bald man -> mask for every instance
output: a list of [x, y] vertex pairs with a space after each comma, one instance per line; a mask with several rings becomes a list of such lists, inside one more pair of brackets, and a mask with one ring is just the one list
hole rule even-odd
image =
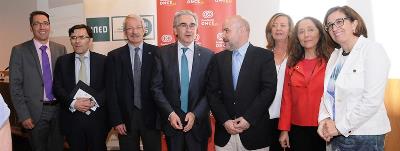
[[272, 52], [262, 48], [256, 47], [249, 43], [249, 37], [250, 29], [249, 24], [246, 20], [239, 16], [232, 16], [225, 20], [222, 30], [223, 34], [223, 39], [225, 46], [225, 50], [215, 55], [210, 64], [210, 74], [207, 93], [212, 112], [217, 121], [215, 128], [215, 143], [217, 151], [245, 151], [250, 150], [263, 151], [267, 151], [270, 142], [269, 114], [268, 109], [274, 98], [276, 90], [276, 70]]

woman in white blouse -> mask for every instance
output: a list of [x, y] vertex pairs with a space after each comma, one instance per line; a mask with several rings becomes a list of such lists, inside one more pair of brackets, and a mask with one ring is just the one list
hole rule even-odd
[[267, 48], [273, 51], [277, 74], [277, 91], [274, 99], [272, 104], [269, 109], [269, 113], [271, 121], [272, 135], [272, 142], [270, 146], [270, 151], [278, 151], [283, 150], [279, 142], [280, 130], [278, 129], [278, 125], [280, 114], [281, 102], [283, 87], [284, 78], [287, 60], [287, 52], [289, 37], [291, 34], [294, 25], [291, 17], [286, 14], [282, 13], [275, 13], [271, 18], [267, 24], [265, 33], [267, 41]]
[[383, 47], [379, 44], [367, 38], [367, 30], [363, 20], [360, 15], [351, 8], [347, 6], [341, 7], [334, 7], [329, 10], [325, 16], [324, 23], [326, 30], [337, 45], [336, 50], [332, 53], [327, 65], [324, 83], [324, 93], [320, 107], [318, 134], [328, 142], [333, 150], [375, 151], [383, 151], [385, 134], [391, 130], [390, 123], [386, 111], [384, 101], [384, 95], [390, 64], [388, 57]]

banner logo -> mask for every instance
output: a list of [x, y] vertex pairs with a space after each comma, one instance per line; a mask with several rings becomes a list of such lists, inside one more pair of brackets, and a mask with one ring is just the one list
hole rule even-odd
[[98, 18], [86, 18], [86, 23], [93, 31], [93, 41], [95, 42], [106, 41], [110, 41], [110, 35], [109, 28], [110, 30], [109, 23], [109, 17], [100, 17]]
[[204, 10], [202, 14], [203, 18], [212, 18], [214, 14], [215, 13], [211, 10], [205, 10], [205, 12]]
[[201, 1], [199, 0], [186, 0], [186, 3], [189, 4], [201, 4]]
[[165, 6], [163, 5], [167, 6], [171, 6], [176, 5], [175, 1], [174, 3], [173, 0], [160, 0], [159, 6], [160, 5], [161, 6]]
[[163, 41], [161, 42], [167, 43], [171, 42], [173, 38], [172, 39], [172, 35], [162, 35], [161, 40]]

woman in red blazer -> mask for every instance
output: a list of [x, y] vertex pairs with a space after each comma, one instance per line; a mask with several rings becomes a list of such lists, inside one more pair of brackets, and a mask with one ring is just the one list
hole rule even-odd
[[329, 58], [330, 53], [332, 49], [332, 41], [329, 37], [323, 30], [323, 26], [320, 21], [311, 17], [305, 17], [296, 23], [293, 34], [290, 39], [289, 48], [289, 55], [287, 67], [285, 73], [285, 78], [283, 88], [283, 93], [281, 109], [281, 115], [278, 128], [282, 131], [279, 139], [281, 146], [285, 148], [288, 147], [295, 151], [318, 151], [325, 150], [325, 141], [319, 137], [317, 133], [319, 108], [320, 103], [323, 92], [323, 86], [326, 63]]

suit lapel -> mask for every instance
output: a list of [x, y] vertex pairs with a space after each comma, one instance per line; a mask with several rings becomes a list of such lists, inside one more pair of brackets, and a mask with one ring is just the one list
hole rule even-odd
[[[152, 52], [149, 49], [148, 45], [145, 43], [143, 43], [143, 47], [142, 58], [141, 75], [141, 79], [143, 79], [147, 77], [151, 76], [151, 67], [150, 69], [152, 62], [152, 60], [151, 62], [153, 56]], [[142, 81], [142, 86], [145, 81], [146, 80], [144, 80], [140, 80]]]
[[224, 57], [223, 58], [223, 65], [227, 67], [221, 68], [226, 72], [222, 72], [222, 73], [226, 73], [226, 75], [222, 77], [225, 77], [228, 82], [229, 84], [230, 82], [229, 88], [233, 93], [234, 91], [233, 83], [232, 70], [232, 51], [226, 50], [224, 51], [228, 51]]
[[51, 41], [49, 41], [50, 52], [51, 54], [52, 71], [54, 71], [55, 64], [57, 59], [57, 56], [59, 56], [56, 51], [56, 49], [57, 49]]
[[35, 41], [31, 40], [30, 45], [28, 47], [29, 52], [30, 52], [34, 59], [34, 61], [37, 67], [36, 69], [37, 69], [40, 78], [43, 82], [42, 75], [42, 71], [41, 67], [42, 69], [40, 62], [36, 48], [34, 44], [34, 42]]
[[193, 58], [192, 69], [190, 74], [191, 76], [190, 75], [189, 91], [189, 93], [193, 84], [193, 87], [196, 83], [194, 82], [198, 80], [198, 74], [191, 74], [194, 73], [198, 73], [198, 70], [199, 72], [201, 65], [200, 67], [201, 63], [200, 65], [201, 57], [201, 51], [202, 50], [198, 49], [197, 45], [195, 45], [194, 50]]
[[125, 49], [122, 53], [121, 57], [123, 64], [124, 70], [127, 71], [128, 75], [129, 82], [133, 85], [134, 84], [133, 77], [133, 72], [131, 60], [130, 56], [130, 52], [128, 44], [126, 44], [124, 48]]
[[96, 57], [93, 52], [89, 51], [89, 55], [90, 69], [89, 75], [90, 77], [90, 86], [92, 86], [96, 84], [93, 82], [99, 81], [94, 78], [96, 78], [95, 73], [96, 75], [97, 68], [95, 67], [100, 67], [96, 64], [98, 63], [94, 60], [96, 60], [95, 56]]
[[172, 51], [172, 53], [168, 53], [166, 54], [170, 54], [169, 59], [170, 60], [171, 60], [169, 67], [171, 69], [169, 69], [172, 73], [172, 75], [179, 75], [177, 76], [173, 76], [176, 78], [175, 81], [179, 82], [176, 84], [179, 88], [179, 95], [180, 93], [180, 78], [179, 67], [178, 56], [177, 43], [175, 43], [169, 51]]
[[75, 53], [71, 53], [68, 58], [67, 61], [66, 65], [67, 70], [66, 71], [66, 75], [68, 75], [66, 80], [67, 82], [65, 83], [70, 83], [71, 85], [75, 85], [76, 81], [77, 82], [75, 70]]
[[[247, 71], [248, 70], [252, 69], [251, 64], [253, 56], [253, 48], [252, 50], [253, 46], [250, 43], [247, 49], [244, 57], [243, 60], [239, 73], [237, 81], [236, 90], [238, 90], [239, 89], [241, 84], [245, 79], [240, 78], [245, 75], [247, 73], [252, 73]], [[231, 77], [232, 79], [232, 76]], [[232, 85], [233, 87], [233, 84]]]

